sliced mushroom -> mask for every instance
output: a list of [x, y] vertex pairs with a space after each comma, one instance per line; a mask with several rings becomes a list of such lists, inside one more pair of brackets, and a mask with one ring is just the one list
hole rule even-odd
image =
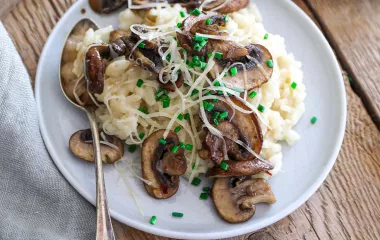
[[159, 140], [163, 138], [164, 130], [158, 130], [150, 135], [149, 137], [144, 140], [141, 151], [142, 173], [142, 177], [150, 182], [150, 185], [144, 182], [145, 188], [149, 195], [155, 198], [162, 199], [168, 198], [172, 196], [177, 192], [179, 185], [179, 176], [182, 175], [186, 172], [187, 166], [186, 158], [184, 156], [184, 148], [179, 148], [174, 153], [172, 150], [174, 146], [179, 146], [179, 140], [177, 134], [171, 131], [169, 133], [164, 144]]
[[[194, 50], [194, 44], [196, 44], [194, 37], [197, 33], [213, 35], [227, 35], [227, 32], [219, 32], [219, 26], [225, 25], [224, 17], [214, 12], [203, 13], [198, 16], [192, 15], [188, 16], [183, 22], [181, 27], [181, 31], [177, 31], [177, 38], [180, 45], [190, 54], [202, 56], [206, 55], [207, 51], [207, 46], [201, 47], [200, 51]], [[210, 18], [210, 24], [206, 26], [205, 20]]]
[[[216, 11], [223, 14], [234, 12], [246, 7], [249, 3], [249, 0], [215, 0], [210, 3], [205, 5], [202, 10], [209, 11], [216, 8], [218, 8], [214, 11]], [[226, 3], [224, 2], [229, 1]], [[223, 3], [223, 7], [222, 5]]]
[[89, 0], [90, 7], [96, 12], [101, 14], [108, 13], [112, 12], [118, 9], [128, 2], [128, 0]]
[[259, 159], [254, 159], [256, 160], [238, 161], [234, 161], [228, 160], [224, 162], [228, 164], [228, 169], [226, 170], [221, 169], [219, 166], [215, 166], [211, 168], [206, 172], [206, 176], [211, 178], [222, 177], [236, 177], [252, 175], [265, 171], [271, 170], [275, 167], [268, 161], [264, 161]]
[[106, 68], [107, 63], [107, 59], [110, 55], [110, 53], [108, 45], [93, 45], [87, 50], [85, 58], [86, 64], [86, 72], [87, 78], [89, 82], [88, 90], [92, 93], [102, 94], [104, 85], [104, 76]]
[[[74, 133], [71, 137], [69, 141], [69, 146], [72, 153], [77, 157], [90, 162], [94, 162], [94, 153], [92, 139], [92, 133], [90, 128], [85, 130], [80, 130]], [[100, 147], [101, 147], [101, 154], [102, 162], [107, 164], [111, 164], [119, 160], [124, 154], [124, 145], [122, 141], [118, 138], [114, 136], [110, 136], [104, 133], [100, 134], [100, 135], [105, 137], [105, 139], [102, 139]]]
[[[212, 119], [215, 112], [227, 112], [228, 116], [219, 122], [218, 126], [213, 125], [223, 134], [224, 138], [222, 139], [208, 132], [203, 143], [203, 150], [199, 156], [203, 158], [206, 156], [212, 160], [215, 164], [219, 165], [224, 157], [224, 149], [225, 147], [229, 158], [235, 160], [252, 160], [256, 158], [244, 148], [234, 142], [238, 139], [255, 152], [259, 154], [261, 150], [263, 142], [263, 138], [260, 126], [257, 118], [254, 113], [249, 114], [245, 114], [237, 110], [233, 111], [232, 107], [224, 101], [219, 101], [215, 103], [213, 101], [214, 106], [212, 111], [205, 112], [209, 122], [213, 123]], [[244, 109], [248, 109], [245, 105], [234, 97], [229, 98], [236, 105]]]
[[[141, 48], [135, 45], [141, 40], [139, 36], [132, 32], [117, 39], [111, 42], [111, 47], [117, 54], [122, 55], [126, 54], [127, 60], [129, 57], [133, 58], [136, 63], [145, 69], [147, 69], [152, 72], [158, 74], [161, 70], [163, 66], [162, 60], [158, 52], [159, 43], [155, 40], [149, 41], [145, 40], [141, 43], [145, 44], [144, 48]], [[146, 33], [148, 30], [144, 28], [140, 27], [135, 27], [136, 30], [142, 33]], [[114, 33], [114, 36], [121, 33], [122, 32], [117, 32], [119, 33]]]
[[267, 61], [273, 61], [270, 52], [264, 46], [257, 44], [251, 44], [242, 48], [243, 47], [238, 47], [234, 44], [230, 42], [214, 40], [216, 41], [209, 41], [209, 47], [214, 50], [223, 53], [223, 59], [215, 59], [215, 64], [213, 68], [210, 72], [211, 77], [214, 79], [226, 68], [230, 66], [234, 63], [242, 63], [234, 66], [237, 70], [237, 74], [233, 76], [230, 74], [222, 79], [228, 88], [250, 89], [257, 88], [268, 81], [272, 75], [273, 71], [273, 68], [269, 67]]
[[226, 221], [232, 223], [239, 223], [244, 222], [251, 218], [254, 214], [256, 209], [255, 204], [262, 202], [272, 204], [276, 202], [276, 199], [269, 184], [264, 179], [232, 178], [217, 178], [212, 189], [212, 196], [215, 207], [220, 216]]

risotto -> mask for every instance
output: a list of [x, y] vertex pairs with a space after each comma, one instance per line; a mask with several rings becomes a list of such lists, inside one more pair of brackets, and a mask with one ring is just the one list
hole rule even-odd
[[[202, 148], [202, 140], [205, 134], [201, 126], [205, 126], [201, 120], [204, 110], [200, 104], [204, 99], [216, 99], [209, 96], [202, 96], [197, 93], [206, 89], [211, 90], [223, 89], [230, 95], [236, 95], [231, 89], [207, 87], [206, 73], [212, 68], [213, 63], [212, 56], [207, 65], [201, 67], [203, 71], [189, 70], [186, 63], [180, 62], [174, 26], [183, 21], [184, 16], [188, 16], [186, 9], [178, 5], [161, 8], [154, 8], [144, 12], [135, 12], [129, 9], [120, 13], [119, 20], [119, 29], [130, 32], [132, 26], [138, 26], [142, 24], [158, 26], [167, 43], [160, 53], [163, 59], [169, 60], [169, 67], [175, 69], [172, 73], [186, 70], [193, 82], [167, 93], [170, 101], [166, 104], [156, 98], [160, 91], [160, 85], [157, 81], [157, 75], [136, 65], [133, 61], [124, 56], [116, 58], [107, 66], [105, 74], [104, 89], [101, 94], [95, 94], [96, 99], [103, 104], [97, 109], [97, 117], [105, 133], [116, 136], [124, 141], [129, 145], [141, 145], [146, 137], [159, 129], [173, 130], [178, 134], [179, 140], [189, 146], [185, 154], [188, 166], [185, 176], [191, 179], [207, 171], [214, 164], [209, 160], [204, 160], [198, 156], [197, 151]], [[229, 15], [229, 20], [223, 30], [229, 33], [229, 37], [241, 45], [254, 44], [259, 44], [267, 48], [273, 57], [273, 73], [270, 79], [259, 88], [240, 93], [243, 99], [252, 106], [259, 119], [264, 139], [260, 156], [271, 162], [274, 166], [273, 170], [260, 173], [253, 177], [267, 178], [275, 175], [280, 171], [282, 164], [282, 157], [281, 142], [285, 142], [290, 145], [300, 139], [300, 135], [292, 129], [301, 117], [305, 110], [304, 101], [306, 94], [300, 62], [296, 61], [294, 56], [286, 51], [284, 40], [281, 36], [269, 33], [265, 30], [260, 13], [253, 3], [249, 6]], [[79, 76], [83, 74], [83, 66], [84, 52], [90, 44], [99, 43], [109, 43], [110, 32], [114, 29], [110, 26], [95, 31], [91, 29], [87, 31], [83, 41], [77, 45], [78, 54], [74, 64], [73, 73]]]

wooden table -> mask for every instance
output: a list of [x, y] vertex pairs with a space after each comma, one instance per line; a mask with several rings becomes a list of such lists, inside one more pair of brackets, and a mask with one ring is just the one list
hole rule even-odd
[[[327, 179], [317, 192], [303, 205], [289, 216], [268, 227], [257, 232], [233, 238], [230, 240], [257, 239], [293, 240], [298, 239], [366, 239], [380, 239], [380, 83], [380, 0], [294, 0], [316, 23], [321, 29], [333, 48], [342, 67], [344, 75], [348, 106], [348, 114], [346, 131], [341, 151], [334, 167]], [[13, 40], [30, 74], [32, 86], [34, 84], [37, 63], [44, 44], [58, 20], [75, 0], [0, 0], [0, 17]], [[126, 226], [114, 220], [114, 227], [118, 239], [133, 239], [137, 240], [152, 239], [169, 239], [152, 235]]]

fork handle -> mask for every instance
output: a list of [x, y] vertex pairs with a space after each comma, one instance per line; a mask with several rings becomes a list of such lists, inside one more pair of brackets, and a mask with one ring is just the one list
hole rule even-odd
[[100, 147], [99, 130], [98, 125], [96, 121], [95, 110], [94, 108], [86, 108], [86, 112], [89, 120], [92, 133], [93, 144], [94, 150], [95, 166], [96, 174], [96, 201], [97, 221], [96, 236], [96, 240], [114, 240], [115, 238], [110, 216], [109, 211], [106, 193], [102, 163]]

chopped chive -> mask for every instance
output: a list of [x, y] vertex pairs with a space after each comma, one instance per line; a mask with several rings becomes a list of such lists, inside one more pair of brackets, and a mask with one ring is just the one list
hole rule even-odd
[[128, 150], [129, 152], [133, 153], [136, 149], [136, 145], [129, 145]]
[[195, 8], [194, 10], [190, 12], [190, 14], [198, 16], [202, 13], [201, 12], [198, 8]]
[[221, 86], [220, 82], [219, 81], [215, 81], [213, 85], [219, 87], [217, 86]]
[[259, 104], [258, 108], [258, 112], [259, 111], [263, 113], [265, 109], [265, 107], [263, 105]]
[[201, 66], [201, 62], [199, 61], [195, 61], [193, 62], [195, 66], [200, 67]]
[[349, 82], [352, 83], [353, 83], [353, 78], [352, 77], [348, 77]]
[[224, 16], [224, 21], [227, 22], [228, 22], [230, 18], [228, 14]]
[[217, 119], [219, 117], [220, 113], [216, 111], [215, 111], [212, 116], [212, 118]]
[[213, 99], [212, 102], [216, 103], [217, 101], [218, 103], [218, 99]]
[[144, 138], [145, 134], [146, 133], [142, 132], [139, 134], [139, 139], [142, 140]]
[[150, 224], [155, 225], [156, 224], [156, 220], [157, 220], [156, 216], [152, 216], [150, 220]]
[[184, 149], [185, 147], [185, 143], [184, 142], [180, 142], [179, 145], [180, 147]]
[[208, 96], [212, 94], [211, 91], [209, 91], [203, 96]]
[[145, 43], [142, 42], [138, 44], [138, 47], [141, 48], [145, 48]]
[[204, 101], [203, 104], [203, 106], [206, 111], [210, 111], [214, 108], [214, 104], [207, 102]]
[[229, 73], [225, 72], [224, 77], [228, 76], [228, 74]]
[[194, 89], [191, 94], [191, 97], [198, 94], [199, 92], [199, 90], [198, 89]]
[[146, 113], [144, 114], [149, 114], [148, 110], [146, 109], [148, 108], [144, 108], [140, 107], [137, 109], [141, 112]]
[[141, 79], [138, 79], [137, 83], [136, 84], [137, 87], [141, 88], [141, 87], [144, 83], [145, 82]]
[[273, 66], [273, 60], [270, 60], [270, 59], [266, 61], [267, 65], [269, 68], [273, 68], [274, 64]]
[[186, 144], [185, 147], [185, 149], [190, 151], [193, 150], [193, 145], [191, 144]]
[[198, 169], [197, 168], [197, 167], [195, 163], [194, 162], [192, 166], [192, 170]]
[[185, 17], [185, 13], [182, 11], [180, 11], [180, 15], [183, 19]]
[[209, 17], [208, 20], [207, 18], [205, 22], [206, 24], [207, 25], [211, 25], [211, 21]]
[[228, 112], [225, 111], [225, 112], [220, 113], [219, 119], [222, 120], [228, 117]]
[[218, 127], [219, 123], [217, 119], [213, 119], [213, 122], [216, 127], [217, 125]]
[[224, 170], [225, 172], [227, 170], [229, 166], [226, 162], [222, 162], [220, 165], [220, 168]]
[[189, 113], [186, 113], [184, 117], [185, 120], [189, 120], [190, 118], [190, 117]]
[[207, 66], [207, 63], [203, 62], [200, 62], [200, 66], [203, 71]]
[[237, 73], [237, 69], [238, 68], [234, 67], [230, 69], [230, 72], [231, 76], [235, 76]]
[[211, 58], [213, 54], [211, 53], [209, 53], [207, 54], [208, 58]]
[[179, 212], [172, 212], [172, 216], [175, 217], [181, 217], [179, 218], [183, 217], [184, 214]]
[[297, 85], [297, 83], [296, 82], [292, 82], [291, 87], [292, 89], [296, 89]]
[[161, 144], [166, 144], [167, 143], [166, 140], [162, 139], [161, 137], [159, 140], [160, 145]]
[[170, 53], [166, 56], [166, 60], [169, 62], [171, 59], [171, 54]]
[[199, 61], [199, 56], [195, 55], [192, 57], [192, 61], [194, 62]]
[[177, 71], [176, 74], [179, 75], [181, 74], [181, 71]]
[[195, 64], [193, 63], [195, 62], [190, 62], [189, 66], [188, 64], [189, 68], [193, 68]]
[[190, 86], [186, 83], [184, 83], [185, 88], [186, 87], [188, 87]]
[[199, 43], [195, 43], [193, 49], [197, 51], [200, 51], [201, 49], [200, 44]]
[[198, 199], [203, 200], [207, 200], [208, 198], [208, 194], [206, 193], [201, 193], [200, 196], [200, 198]]
[[269, 35], [267, 32], [266, 34], [265, 34], [263, 39], [266, 40], [268, 39]]
[[162, 102], [163, 104], [163, 108], [168, 108], [170, 105], [170, 100], [168, 97], [166, 100], [165, 98]]
[[180, 114], [176, 117], [180, 120], [183, 120], [183, 116], [184, 118], [183, 114]]
[[316, 116], [315, 118], [314, 116], [311, 120], [311, 124], [315, 124], [317, 120]]
[[191, 184], [195, 186], [197, 186], [201, 183], [201, 179], [200, 179], [197, 177], [196, 177], [192, 180]]
[[219, 52], [215, 52], [215, 58], [217, 59], [221, 59], [223, 57], [223, 53]]
[[179, 147], [180, 146], [174, 146], [171, 151], [171, 152], [176, 153], [178, 151]]
[[257, 93], [254, 91], [252, 91], [249, 95], [250, 98], [254, 98], [255, 97]]
[[225, 93], [221, 90], [219, 90], [218, 89], [217, 94], [222, 95]]
[[198, 35], [195, 35], [193, 39], [195, 40], [193, 41], [200, 42], [203, 40], [206, 40], [204, 38]]
[[210, 187], [204, 187], [203, 186], [202, 191], [207, 192], [211, 191], [210, 190]]
[[182, 24], [181, 22], [178, 22], [177, 25], [178, 28], [181, 28]]
[[175, 133], [178, 133], [181, 129], [180, 125], [179, 127], [178, 125], [174, 130]]
[[207, 43], [207, 41], [205, 40], [203, 40], [199, 43], [200, 47], [204, 47]]
[[200, 61], [205, 62], [205, 58], [206, 57], [202, 56], [200, 57]]

